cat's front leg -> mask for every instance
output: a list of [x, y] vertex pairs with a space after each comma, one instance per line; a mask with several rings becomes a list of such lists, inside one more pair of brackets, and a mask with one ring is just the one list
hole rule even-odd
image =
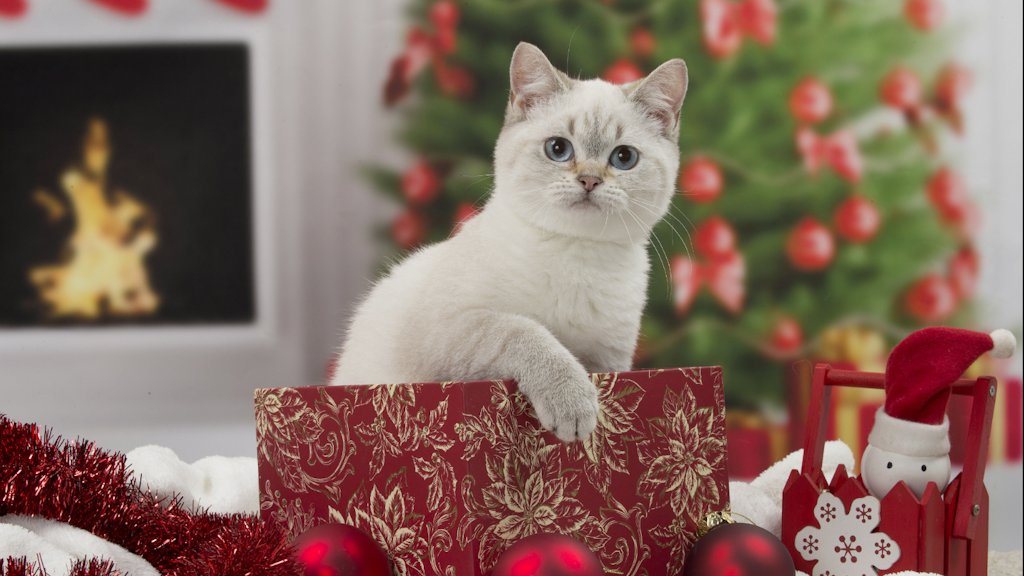
[[[448, 360], [455, 360], [452, 370], [468, 369], [476, 378], [514, 378], [531, 403], [542, 426], [566, 442], [586, 439], [596, 427], [599, 407], [597, 390], [581, 363], [539, 322], [521, 315], [485, 310], [473, 310], [464, 313], [453, 323], [460, 328], [458, 340], [448, 340]], [[449, 373], [447, 379], [463, 379]]]

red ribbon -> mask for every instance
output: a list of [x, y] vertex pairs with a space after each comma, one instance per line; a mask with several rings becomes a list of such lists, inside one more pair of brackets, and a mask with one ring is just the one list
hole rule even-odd
[[746, 270], [744, 257], [736, 251], [714, 257], [705, 263], [695, 262], [686, 256], [676, 255], [671, 260], [671, 275], [674, 291], [675, 309], [680, 316], [688, 311], [701, 286], [705, 286], [720, 304], [731, 313], [738, 314], [742, 309], [745, 296], [745, 282]]
[[710, 53], [716, 57], [727, 57], [739, 49], [745, 34], [764, 46], [769, 46], [774, 43], [777, 29], [777, 8], [773, 0], [743, 0], [739, 2], [732, 2], [728, 0], [702, 0], [700, 7], [704, 42]]
[[838, 131], [828, 136], [820, 136], [807, 127], [800, 127], [796, 133], [796, 147], [803, 159], [806, 169], [813, 175], [817, 174], [821, 165], [827, 165], [840, 176], [853, 183], [859, 183], [862, 177], [863, 167], [862, 160], [854, 133], [847, 129]]

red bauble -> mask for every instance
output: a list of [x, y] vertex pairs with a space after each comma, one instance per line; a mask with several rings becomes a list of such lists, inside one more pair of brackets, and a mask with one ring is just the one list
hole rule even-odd
[[969, 209], [970, 201], [965, 181], [955, 172], [947, 167], [942, 167], [934, 174], [927, 184], [927, 191], [928, 199], [938, 211], [942, 219], [947, 222], [957, 222], [963, 219]]
[[602, 75], [603, 79], [613, 84], [626, 84], [642, 78], [644, 73], [634, 64], [625, 58], [620, 58], [613, 63]]
[[962, 105], [963, 98], [973, 85], [973, 77], [968, 69], [956, 63], [948, 63], [939, 71], [935, 86], [936, 97], [941, 107], [945, 110], [958, 110]]
[[713, 216], [698, 225], [694, 233], [693, 242], [696, 253], [706, 258], [711, 259], [730, 254], [735, 251], [736, 239], [735, 233], [732, 228], [725, 220], [718, 216]]
[[808, 77], [801, 81], [790, 95], [789, 106], [792, 113], [797, 120], [804, 123], [815, 124], [825, 119], [831, 112], [833, 104], [832, 96], [829, 89], [825, 84], [813, 77]]
[[862, 196], [854, 195], [843, 202], [836, 210], [834, 216], [834, 224], [839, 235], [850, 242], [861, 243], [870, 240], [878, 231], [881, 219], [879, 210], [868, 200]]
[[955, 311], [957, 302], [956, 295], [951, 284], [937, 274], [932, 273], [914, 283], [905, 295], [904, 303], [909, 314], [922, 323], [932, 324], [941, 322], [949, 318]]
[[743, 0], [736, 5], [735, 12], [737, 20], [741, 29], [748, 34], [757, 42], [765, 46], [773, 45], [777, 31], [777, 8], [774, 0]]
[[949, 262], [949, 283], [956, 297], [961, 301], [971, 298], [974, 294], [976, 289], [980, 265], [978, 253], [971, 247], [965, 246], [959, 250]]
[[696, 157], [687, 164], [680, 173], [679, 186], [681, 194], [695, 203], [706, 203], [715, 200], [723, 190], [723, 176], [718, 165], [711, 160], [703, 157]]
[[441, 180], [437, 173], [429, 163], [419, 160], [402, 175], [401, 186], [403, 196], [411, 203], [417, 205], [428, 203], [437, 197], [441, 188]]
[[430, 20], [436, 30], [449, 30], [454, 28], [458, 23], [460, 16], [460, 12], [458, 6], [451, 0], [438, 0], [431, 5], [428, 14]]
[[27, 0], [0, 0], [0, 17], [13, 18], [17, 18], [22, 16], [27, 12], [28, 6]]
[[466, 68], [461, 66], [451, 66], [439, 61], [435, 63], [434, 69], [435, 73], [435, 78], [441, 91], [447, 95], [456, 98], [466, 98], [470, 96], [475, 92], [476, 82], [474, 78]]
[[803, 333], [800, 325], [793, 317], [785, 316], [778, 320], [772, 328], [770, 337], [771, 345], [779, 351], [788, 353], [793, 352], [799, 349], [803, 346]]
[[422, 215], [409, 210], [405, 210], [395, 217], [392, 223], [391, 230], [392, 237], [395, 243], [401, 248], [405, 250], [411, 249], [419, 245], [425, 240], [427, 229], [427, 224]]
[[656, 50], [656, 38], [647, 28], [637, 28], [631, 34], [629, 38], [630, 48], [635, 55], [640, 58], [647, 59], [653, 56]]
[[831, 263], [835, 253], [835, 244], [831, 232], [813, 217], [807, 216], [792, 231], [788, 238], [786, 248], [787, 255], [792, 264], [800, 270], [809, 271], [818, 271], [823, 269]]
[[915, 108], [920, 104], [922, 95], [922, 84], [917, 75], [911, 70], [902, 66], [895, 66], [883, 79], [879, 87], [880, 97], [884, 103], [897, 109], [907, 111]]
[[499, 558], [491, 573], [492, 576], [604, 576], [605, 572], [599, 559], [585, 544], [571, 537], [558, 534], [536, 534], [520, 540], [507, 549]]
[[753, 525], [736, 523], [716, 527], [698, 540], [687, 557], [683, 569], [683, 576], [795, 576], [794, 563], [783, 543], [768, 531]]
[[311, 529], [298, 536], [292, 543], [296, 559], [305, 565], [304, 576], [391, 576], [390, 563], [387, 556], [375, 540], [361, 530], [345, 524], [322, 524]]
[[922, 31], [929, 31], [939, 26], [945, 18], [945, 8], [940, 0], [906, 0], [904, 7], [904, 14], [908, 21], [916, 28]]
[[738, 50], [742, 43], [742, 33], [737, 19], [735, 6], [728, 0], [701, 0], [700, 8], [702, 24], [702, 36], [706, 48], [711, 55], [716, 58], [725, 58], [730, 56]]

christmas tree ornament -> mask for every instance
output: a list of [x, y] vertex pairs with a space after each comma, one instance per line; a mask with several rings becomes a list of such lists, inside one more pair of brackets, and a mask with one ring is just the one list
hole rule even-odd
[[397, 215], [392, 222], [391, 229], [392, 239], [398, 247], [404, 250], [409, 250], [422, 244], [426, 237], [427, 229], [427, 224], [423, 216], [411, 210], [404, 210]]
[[840, 130], [826, 137], [821, 137], [805, 125], [796, 130], [796, 147], [803, 160], [804, 166], [811, 175], [816, 175], [822, 165], [827, 165], [840, 176], [851, 183], [859, 183], [863, 173], [863, 161], [861, 157], [855, 134], [849, 129]]
[[905, 295], [904, 304], [908, 313], [917, 320], [923, 323], [937, 323], [946, 320], [955, 312], [957, 303], [956, 295], [949, 281], [934, 273], [930, 273], [913, 284]]
[[1000, 329], [988, 334], [948, 327], [931, 327], [914, 332], [893, 349], [885, 369], [885, 403], [877, 412], [861, 462], [861, 475], [867, 490], [880, 500], [899, 482], [903, 481], [920, 500], [929, 482], [935, 482], [941, 494], [949, 482], [951, 470], [950, 458], [949, 421], [946, 411], [953, 383], [985, 352], [996, 358], [1010, 358], [1016, 347], [1016, 340], [1010, 331]]
[[347, 524], [329, 523], [314, 527], [300, 534], [292, 543], [296, 559], [305, 566], [303, 576], [392, 576], [389, 558], [375, 540], [363, 531]]
[[820, 526], [806, 526], [797, 533], [796, 541], [801, 557], [805, 560], [814, 562], [814, 574], [833, 576], [864, 576], [891, 568], [901, 557], [902, 551], [898, 543], [889, 535], [883, 532], [874, 532], [881, 520], [881, 503], [877, 497], [867, 496], [855, 499], [848, 510], [841, 499], [826, 489], [820, 493], [815, 506], [815, 516]]
[[133, 16], [137, 16], [142, 14], [148, 9], [149, 5], [148, 0], [90, 0], [94, 3], [124, 15]]
[[433, 39], [421, 29], [414, 27], [409, 30], [406, 36], [406, 45], [403, 53], [394, 59], [391, 64], [388, 78], [384, 88], [384, 101], [386, 106], [392, 106], [409, 93], [413, 79], [428, 65], [433, 57], [434, 47]]
[[949, 265], [948, 280], [958, 300], [962, 302], [971, 298], [975, 294], [980, 266], [979, 257], [976, 251], [970, 246], [963, 246], [951, 259]]
[[432, 38], [432, 43], [438, 55], [447, 55], [453, 53], [457, 46], [457, 34], [455, 28], [444, 28], [436, 30]]
[[630, 48], [633, 54], [642, 59], [650, 59], [655, 53], [657, 44], [655, 36], [646, 28], [641, 27], [635, 29], [630, 35], [629, 40]]
[[508, 548], [499, 558], [491, 572], [491, 576], [604, 576], [605, 572], [600, 560], [585, 544], [569, 536], [552, 533], [541, 533], [523, 538]]
[[901, 111], [908, 111], [917, 107], [921, 104], [922, 94], [922, 85], [918, 76], [911, 70], [903, 66], [895, 66], [882, 80], [879, 87], [879, 93], [881, 100], [886, 104]]
[[446, 64], [445, 62], [438, 60], [435, 64], [434, 69], [436, 82], [443, 93], [454, 98], [468, 98], [474, 94], [476, 87], [476, 81], [466, 67]]
[[431, 5], [428, 11], [428, 18], [435, 28], [435, 30], [450, 30], [456, 27], [460, 18], [460, 11], [456, 3], [451, 0], [438, 0]]
[[28, 0], [0, 0], [0, 17], [9, 18], [18, 18], [24, 15], [28, 9]]
[[807, 216], [796, 225], [788, 237], [786, 248], [787, 255], [791, 263], [798, 269], [809, 272], [820, 271], [829, 265], [835, 256], [835, 243], [831, 233], [828, 229], [813, 217]]
[[736, 15], [733, 3], [728, 0], [701, 0], [700, 9], [703, 42], [710, 55], [715, 58], [726, 58], [734, 54], [740, 47], [742, 43], [742, 35]]
[[641, 70], [632, 62], [624, 58], [620, 58], [607, 68], [602, 75], [602, 79], [613, 84], [626, 84], [640, 79], [644, 76]]
[[269, 4], [269, 0], [215, 0], [236, 10], [252, 14], [256, 14], [265, 11]]
[[962, 106], [964, 98], [973, 86], [973, 76], [969, 70], [958, 63], [952, 62], [943, 66], [938, 73], [935, 85], [935, 95], [939, 107], [944, 110], [959, 110]]
[[880, 226], [881, 220], [880, 212], [871, 201], [859, 195], [853, 195], [843, 202], [836, 210], [834, 216], [834, 224], [839, 235], [850, 242], [859, 243], [866, 242], [875, 236]]
[[670, 262], [670, 269], [673, 291], [674, 308], [678, 315], [686, 315], [698, 291], [703, 280], [703, 271], [701, 265], [682, 255], [675, 255]]
[[712, 202], [722, 193], [724, 180], [719, 166], [713, 161], [705, 157], [699, 156], [688, 162], [680, 173], [679, 182], [680, 193], [688, 199], [699, 204]]
[[819, 80], [813, 77], [809, 77], [804, 79], [795, 87], [790, 96], [789, 103], [790, 111], [799, 122], [810, 124], [816, 124], [829, 116], [833, 106], [833, 100], [829, 88]]
[[916, 28], [921, 31], [927, 32], [932, 30], [941, 25], [945, 17], [945, 7], [940, 0], [907, 0], [904, 4], [904, 14], [907, 20]]
[[930, 178], [927, 184], [927, 195], [930, 202], [938, 211], [942, 220], [948, 223], [956, 222], [962, 220], [969, 209], [970, 200], [966, 183], [960, 175], [948, 167], [942, 167]]
[[402, 193], [406, 200], [412, 204], [417, 205], [425, 204], [435, 199], [441, 190], [441, 179], [432, 166], [424, 160], [418, 160], [402, 175], [401, 186]]
[[764, 46], [771, 46], [775, 41], [777, 30], [777, 9], [774, 0], [743, 0], [736, 5], [736, 16], [740, 29], [750, 36], [757, 42]]
[[772, 347], [781, 352], [786, 353], [791, 353], [800, 349], [803, 345], [803, 331], [798, 321], [794, 318], [790, 316], [783, 316], [776, 321], [771, 330], [770, 341]]
[[795, 567], [793, 561], [783, 543], [770, 532], [755, 525], [736, 523], [727, 512], [717, 512], [707, 515], [698, 526], [698, 539], [685, 560], [682, 576], [795, 576]]
[[714, 257], [704, 268], [703, 276], [712, 295], [726, 310], [735, 315], [742, 312], [745, 296], [745, 289], [746, 269], [744, 256], [737, 252], [731, 252]]
[[712, 216], [698, 225], [694, 233], [693, 242], [695, 252], [702, 257], [709, 259], [727, 255], [735, 251], [736, 245], [736, 238], [734, 230], [725, 220], [718, 216]]

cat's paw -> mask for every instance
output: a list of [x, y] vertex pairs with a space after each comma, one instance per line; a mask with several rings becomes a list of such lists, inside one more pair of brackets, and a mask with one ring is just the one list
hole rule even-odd
[[526, 394], [531, 403], [542, 426], [553, 433], [564, 442], [587, 439], [597, 426], [599, 406], [597, 389], [580, 365], [570, 370], [558, 371], [539, 382], [521, 383], [520, 387]]

